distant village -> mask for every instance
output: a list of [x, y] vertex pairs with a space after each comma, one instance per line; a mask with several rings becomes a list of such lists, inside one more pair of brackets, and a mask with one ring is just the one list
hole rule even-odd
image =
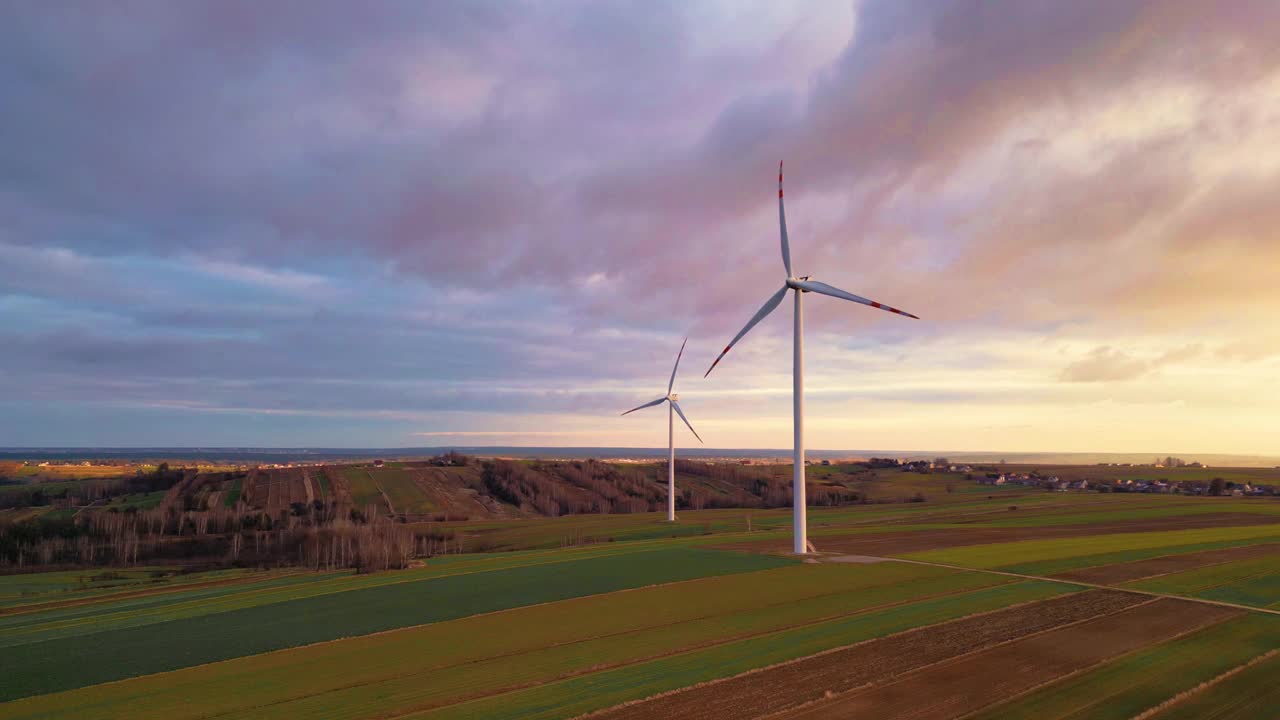
[[[1001, 469], [1003, 465], [953, 463], [941, 457], [930, 460], [873, 457], [862, 458], [806, 460], [806, 465], [823, 466], [854, 464], [873, 469], [896, 469], [904, 472], [965, 474], [965, 479], [980, 485], [999, 487], [1025, 487], [1060, 492], [1145, 493], [1208, 496], [1280, 496], [1280, 485], [1244, 482], [1238, 483], [1222, 478], [1187, 480], [1122, 478], [1065, 479], [1035, 470], [1023, 471]], [[1153, 475], [1164, 469], [1207, 469], [1207, 464], [1172, 457], [1157, 458], [1150, 464], [1116, 463], [1098, 463], [1097, 474], [1107, 474], [1102, 468], [1151, 469]], [[334, 463], [328, 462], [241, 463], [218, 467], [239, 470], [323, 467]], [[64, 461], [21, 461], [23, 466], [44, 468], [114, 466], [116, 462], [99, 460], [68, 460]], [[725, 458], [702, 458], [701, 462], [747, 465], [788, 464], [789, 458]], [[453, 451], [446, 454], [418, 461], [442, 465], [458, 463], [466, 458]], [[626, 463], [652, 463], [654, 458], [609, 458], [605, 462]], [[382, 459], [357, 461], [377, 468], [385, 465]]]

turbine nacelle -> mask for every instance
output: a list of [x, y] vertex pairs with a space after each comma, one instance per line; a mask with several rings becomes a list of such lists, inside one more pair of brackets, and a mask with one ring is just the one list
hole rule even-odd
[[670, 402], [677, 402], [679, 399], [679, 395], [676, 393], [669, 393], [666, 398]]

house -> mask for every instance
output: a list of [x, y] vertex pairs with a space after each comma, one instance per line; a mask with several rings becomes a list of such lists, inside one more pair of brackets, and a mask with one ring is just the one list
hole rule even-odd
[[376, 468], [380, 468], [384, 466], [384, 461], [381, 459], [375, 459], [372, 464]]

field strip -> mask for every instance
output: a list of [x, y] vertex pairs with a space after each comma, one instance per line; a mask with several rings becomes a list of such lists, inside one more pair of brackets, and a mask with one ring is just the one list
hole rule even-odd
[[[966, 720], [1128, 720], [1182, 692], [1227, 672], [1275, 648], [1280, 637], [1280, 623], [1274, 617], [1183, 602], [1178, 606], [1216, 612], [1232, 612], [1235, 616], [1173, 639], [1149, 644], [1078, 674], [1064, 676], [1034, 692], [1024, 693], [987, 706]], [[1205, 698], [1215, 698], [1210, 707], [1222, 708], [1221, 688], [1235, 687], [1229, 698], [1258, 698], [1258, 694], [1248, 688], [1261, 685], [1256, 668], [1226, 681], [1217, 689], [1193, 698], [1185, 707], [1200, 705]], [[1274, 662], [1255, 667], [1265, 672], [1268, 693], [1279, 687], [1271, 683]], [[1107, 638], [1094, 638], [1082, 643], [1078, 637], [1073, 644], [1087, 651], [1091, 643], [1106, 642]], [[1210, 713], [1192, 714], [1182, 716], [1199, 720]], [[1246, 716], [1250, 717], [1273, 717], [1270, 713]], [[1246, 679], [1242, 693], [1239, 679]], [[1057, 651], [1053, 648], [1045, 649], [1051, 655]]]
[[[1264, 556], [1280, 552], [1280, 544], [1258, 543], [1213, 550], [1165, 554], [1127, 562], [1106, 564], [1054, 574], [1054, 576], [1067, 580], [1078, 579], [1088, 582], [1102, 582], [1125, 583], [1151, 580], [1174, 574], [1217, 566], [1256, 556]], [[1148, 572], [1157, 569], [1161, 571]]]
[[[1245, 583], [1261, 578], [1277, 574], [1277, 570], [1273, 568], [1258, 571], [1258, 572], [1230, 578], [1223, 581], [1201, 586], [1196, 586], [1186, 591], [1189, 593], [1199, 593], [1230, 586]], [[1151, 578], [1140, 580], [1142, 582]]]
[[370, 480], [378, 490], [387, 506], [389, 514], [393, 515], [397, 514], [395, 507], [382, 484], [375, 478], [373, 473], [365, 469], [365, 473], [369, 478]]
[[[463, 704], [477, 699], [498, 696], [545, 684], [590, 674], [623, 668], [748, 640], [815, 626], [834, 621], [926, 601], [963, 594], [987, 588], [981, 587], [967, 587], [951, 591], [911, 597], [845, 612], [830, 614], [803, 621], [698, 642], [669, 650], [610, 663], [601, 663], [530, 681], [498, 687], [450, 698], [446, 701], [403, 707], [391, 712], [380, 713], [377, 717], [384, 720], [392, 720], [427, 711]], [[597, 641], [614, 637], [623, 637], [660, 629], [667, 629], [719, 617], [718, 615], [706, 615], [672, 624], [658, 624], [595, 637], [590, 637], [543, 647], [532, 651], [526, 650], [473, 660], [455, 665], [439, 666], [428, 671], [432, 672], [504, 658], [525, 655], [542, 650]], [[420, 675], [420, 671], [392, 677], [330, 689], [325, 693], [303, 696], [309, 698], [336, 691]], [[752, 611], [790, 605], [804, 600], [855, 593], [848, 590], [777, 603], [752, 609]], [[291, 701], [299, 698], [290, 699], [253, 708], [257, 709]], [[218, 717], [222, 714], [207, 717]]]
[[268, 571], [270, 577], [260, 577], [253, 575], [175, 585], [159, 584], [148, 588], [109, 592], [89, 597], [59, 600], [0, 608], [0, 617], [33, 613], [45, 611], [155, 595], [160, 595], [212, 587], [241, 584], [250, 584], [285, 577], [305, 575], [312, 571], [300, 570]]
[[[590, 649], [550, 652], [536, 630], [519, 636], [524, 650], [512, 653], [481, 650], [482, 654], [472, 653], [474, 661], [467, 660], [465, 652], [459, 661], [434, 662], [422, 653], [423, 648], [477, 634], [487, 638], [498, 638], [518, 632], [523, 624], [532, 622], [539, 628], [555, 628], [555, 618], [566, 615], [550, 606], [566, 608], [570, 617], [575, 612], [597, 617], [644, 617], [633, 612], [652, 602], [660, 602], [662, 607], [680, 608], [674, 601], [690, 590], [679, 590], [671, 586], [661, 586], [636, 595], [632, 600], [621, 602], [628, 592], [607, 593], [489, 613], [489, 617], [474, 615], [454, 621], [384, 633], [382, 641], [369, 635], [346, 639], [336, 646], [317, 651], [330, 642], [294, 647], [297, 652], [279, 651], [227, 660], [216, 671], [207, 667], [187, 672], [191, 667], [167, 673], [170, 680], [160, 679], [165, 673], [136, 677], [131, 690], [104, 691], [104, 684], [21, 702], [47, 710], [42, 717], [49, 717], [50, 699], [60, 697], [67, 709], [57, 717], [80, 717], [88, 709], [76, 703], [78, 697], [98, 703], [110, 698], [112, 707], [121, 709], [113, 717], [188, 717], [177, 708], [138, 715], [155, 696], [154, 688], [162, 686], [182, 697], [209, 693], [215, 702], [206, 715], [225, 715], [245, 712], [245, 708], [281, 704], [277, 702], [227, 701], [221, 693], [209, 688], [207, 678], [216, 677], [224, 684], [246, 681], [271, 684], [284, 690], [292, 686], [286, 668], [322, 667], [331, 671], [312, 674], [308, 682], [313, 690], [280, 701], [305, 701], [311, 698], [340, 707], [380, 707], [390, 712], [410, 703], [415, 694], [448, 698], [447, 692], [464, 692], [473, 685], [464, 672], [441, 673], [460, 664], [474, 668], [478, 662], [495, 662], [494, 656], [519, 655], [536, 658], [528, 667], [539, 667], [535, 662], [550, 663], [552, 668], [565, 666], [555, 658], [568, 659], [581, 668], [585, 659], [605, 657]], [[723, 607], [708, 619], [728, 618], [727, 622], [704, 623], [700, 628], [688, 622], [678, 623], [687, 630], [676, 633], [658, 631], [667, 637], [655, 643], [653, 627], [638, 633], [640, 642], [633, 654], [661, 648], [687, 646], [693, 638], [715, 638], [733, 632], [733, 628], [767, 630], [789, 622], [788, 618], [805, 618], [811, 608], [840, 607], [870, 593], [892, 601], [897, 594], [903, 602], [913, 601], [918, 591], [947, 586], [957, 575], [924, 568], [927, 573], [903, 575], [895, 571], [880, 573], [873, 583], [865, 584], [857, 574], [840, 572], [811, 575], [811, 569], [801, 566], [785, 566], [766, 571], [773, 574], [756, 581], [746, 579], [747, 574], [703, 578], [704, 592], [726, 587], [734, 589], [730, 595], [712, 594], [710, 607]], [[794, 610], [764, 614], [759, 611], [752, 597], [742, 593], [755, 583], [768, 582], [767, 577], [782, 583], [764, 594], [778, 600], [770, 605]], [[361, 693], [363, 699], [351, 703], [349, 691], [334, 704], [331, 700], [337, 684], [377, 686], [374, 691]], [[969, 583], [954, 592], [982, 590], [1007, 585], [1003, 579], [993, 585], [990, 577], [966, 573]], [[811, 597], [791, 600], [786, 579], [798, 575]], [[368, 679], [368, 683], [347, 683], [351, 673], [342, 669], [354, 662]], [[405, 654], [410, 654], [414, 672], [406, 673], [399, 671], [406, 663], [382, 662], [386, 658]], [[825, 576], [846, 577], [843, 588], [832, 593], [823, 592], [831, 580]], [[500, 665], [491, 672], [490, 685], [510, 676]], [[626, 657], [617, 651], [617, 643], [596, 644], [615, 657]], [[483, 642], [497, 650], [507, 646], [507, 641], [488, 640]], [[420, 679], [407, 684], [398, 679], [402, 676], [432, 679], [424, 685]], [[92, 706], [99, 717], [106, 717], [105, 704]], [[835, 595], [839, 602], [816, 602], [829, 594]], [[618, 623], [596, 619], [593, 625], [607, 627]], [[561, 634], [551, 631], [540, 633], [553, 640]], [[511, 615], [495, 625], [493, 615]], [[304, 708], [289, 716], [307, 716]], [[664, 615], [682, 617], [679, 609]], [[521, 671], [517, 677], [534, 677], [531, 673]], [[598, 638], [613, 633], [591, 633]], [[268, 694], [261, 698], [267, 700], [276, 697]], [[441, 683], [456, 689], [445, 690]], [[636, 626], [632, 625], [625, 631], [634, 631]], [[576, 645], [582, 647], [589, 638]], [[406, 687], [412, 691], [405, 696]]]
[[615, 707], [640, 698], [650, 697], [740, 674], [758, 668], [914, 628], [933, 625], [969, 615], [1065, 594], [1070, 586], [1050, 583], [1013, 583], [980, 589], [963, 595], [919, 602], [868, 614], [862, 614], [803, 629], [740, 641], [716, 648], [687, 653], [634, 666], [569, 679], [511, 693], [487, 697], [408, 717], [439, 720], [552, 720]]
[[[1043, 684], [1041, 678], [1060, 678], [1081, 667], [1092, 667], [1143, 648], [1155, 640], [1158, 644], [1221, 622], [1232, 612], [1181, 601], [1156, 599], [1117, 613], [1064, 626], [945, 661], [872, 686], [818, 701], [801, 710], [784, 713], [778, 717], [812, 720], [820, 718], [881, 717], [889, 711], [918, 720], [949, 720], [971, 709], [979, 710], [1030, 687]], [[982, 676], [983, 682], [975, 684], [974, 677]]]
[[1157, 592], [1122, 586], [1112, 586], [1076, 580], [1071, 580], [1009, 572], [990, 569], [978, 569], [940, 563], [900, 558], [885, 557], [884, 560], [921, 564], [954, 570], [965, 570], [995, 574], [1025, 579], [1064, 583], [1098, 589], [1114, 590], [1137, 593], [1155, 597], [1187, 601], [1275, 615], [1280, 615], [1280, 610], [1189, 596]]
[[[292, 585], [254, 589], [217, 598], [216, 605], [207, 598], [197, 598], [165, 606], [167, 613], [180, 613], [188, 609], [208, 609], [214, 604], [214, 611], [183, 615], [179, 617], [201, 617], [248, 608], [327, 596], [347, 592], [461, 576], [552, 565], [611, 556], [651, 551], [659, 548], [642, 547], [618, 549], [612, 552], [584, 552], [568, 557], [561, 553], [549, 560], [505, 566], [472, 568], [468, 563], [459, 571], [435, 574], [417, 573], [410, 577], [392, 579], [346, 574], [322, 580], [305, 588], [307, 592], [301, 595], [270, 599], [274, 595], [289, 595], [300, 589]], [[136, 614], [138, 609], [125, 608], [114, 612], [61, 620], [55, 620], [5, 631], [11, 641], [19, 636], [89, 625], [99, 625], [113, 618], [126, 619]], [[322, 584], [338, 585], [324, 591]], [[22, 643], [6, 642], [0, 646], [9, 646]], [[255, 599], [266, 600], [262, 602], [250, 602]]]
[[306, 504], [311, 507], [315, 499], [310, 473], [305, 467], [302, 471], [302, 481], [306, 499]]
[[1152, 717], [1203, 691], [1207, 690], [1254, 666], [1267, 661], [1280, 654], [1280, 649], [1273, 649], [1248, 661], [1193, 688], [1179, 693], [1160, 704], [1149, 709], [1133, 717], [1132, 720], [1147, 720]]
[[[1230, 620], [1234, 616], [1227, 616], [1210, 620], [1200, 625], [1188, 628], [1171, 636], [1160, 638], [1148, 645], [1136, 648], [1108, 657], [1102, 658], [1089, 665], [1078, 668], [1068, 673], [1051, 678], [987, 705], [956, 716], [953, 720], [969, 720], [1002, 710], [1006, 706], [1012, 705], [1049, 687], [1081, 677], [1126, 657], [1135, 656], [1150, 648], [1161, 644], [1175, 642]], [[1161, 599], [1151, 599], [1145, 606], [1161, 601]]]
[[[743, 707], [766, 708], [769, 715], [792, 711], [824, 697], [826, 689], [813, 679], [825, 673], [830, 675], [839, 664], [836, 656], [870, 652], [882, 655], [880, 662], [863, 664], [872, 674], [864, 677], [850, 672], [835, 672], [834, 682], [852, 683], [847, 692], [873, 683], [877, 673], [894, 672], [892, 662], [900, 661], [896, 672], [907, 672], [1035, 635], [1141, 607], [1156, 600], [1142, 600], [1109, 590], [1090, 599], [1101, 603], [1101, 607], [1080, 607], [1080, 596], [1075, 594], [1011, 605], [877, 637], [753, 669], [726, 677], [614, 706], [582, 716], [612, 720], [637, 720], [650, 717], [689, 717], [704, 720], [733, 720], [743, 716]], [[1004, 634], [1020, 630], [1017, 621], [1021, 614], [1036, 606], [1041, 612], [1028, 616], [1024, 634], [1003, 638]], [[809, 696], [804, 699], [784, 697], [783, 687], [798, 687]], [[762, 682], [762, 672], [793, 679], [798, 682]], [[921, 639], [923, 647], [912, 646]], [[1099, 609], [1103, 614], [1088, 614]], [[930, 651], [936, 655], [928, 661]], [[959, 641], [958, 646], [946, 640]]]
[[1149, 590], [1193, 594], [1209, 593], [1218, 589], [1229, 589], [1233, 586], [1248, 586], [1259, 580], [1266, 580], [1280, 573], [1280, 558], [1265, 556], [1234, 561], [1206, 567], [1194, 568], [1153, 578], [1146, 578], [1130, 582], [1125, 585]]
[[[448, 599], [435, 610], [418, 600], [436, 589], [419, 589], [409, 596], [394, 592], [371, 597], [363, 613], [349, 613], [343, 599], [297, 609], [251, 608], [255, 622], [270, 622], [271, 632], [255, 634], [235, 625], [236, 632], [219, 632], [217, 621], [194, 623], [182, 620], [166, 623], [194, 649], [175, 655], [170, 649], [174, 641], [167, 632], [140, 639], [134, 628], [118, 627], [93, 636], [95, 643], [80, 653], [104, 659], [89, 672], [58, 671], [57, 655], [76, 652], [85, 639], [73, 636], [21, 646], [21, 653], [0, 655], [0, 667], [12, 667], [8, 687], [0, 687], [6, 700], [58, 693], [110, 682], [345, 639], [363, 637], [486, 614], [635, 589], [679, 584], [700, 579], [746, 574], [759, 570], [788, 568], [794, 565], [742, 555], [731, 563], [713, 557], [714, 551], [695, 550], [690, 557], [677, 552], [653, 553], [631, 565], [631, 573], [599, 575], [594, 564], [578, 567], [575, 576], [548, 583], [543, 573], [496, 574], [487, 600], [482, 589], [469, 582], [454, 583], [443, 591]], [[514, 588], [513, 601], [504, 601], [505, 591], [495, 592], [493, 588]]]

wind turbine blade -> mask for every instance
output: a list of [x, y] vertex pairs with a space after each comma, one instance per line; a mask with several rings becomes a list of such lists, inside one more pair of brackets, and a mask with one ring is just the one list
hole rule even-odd
[[781, 248], [783, 262], [788, 278], [792, 277], [791, 261], [785, 216], [783, 198], [783, 165], [780, 160], [779, 171], [779, 185], [778, 189]]
[[712, 364], [704, 375], [704, 379], [708, 375], [731, 348], [751, 329], [769, 314], [778, 307], [789, 288], [785, 285], [768, 299], [760, 309], [729, 343]]
[[915, 319], [919, 319], [918, 316], [848, 292], [824, 283], [815, 281], [802, 280], [792, 283], [801, 289], [851, 301]]
[[634, 408], [621, 414], [624, 415], [629, 414], [638, 410], [653, 406], [658, 405], [667, 400], [667, 397], [662, 397]]
[[673, 400], [672, 405], [677, 414], [679, 415], [686, 425], [699, 441], [700, 443], [704, 442], [696, 432], [682, 411], [678, 403]]
[[680, 360], [687, 341], [687, 336], [682, 344], [682, 345], [675, 362], [669, 383], [668, 390], [668, 396], [672, 391], [674, 381]]

